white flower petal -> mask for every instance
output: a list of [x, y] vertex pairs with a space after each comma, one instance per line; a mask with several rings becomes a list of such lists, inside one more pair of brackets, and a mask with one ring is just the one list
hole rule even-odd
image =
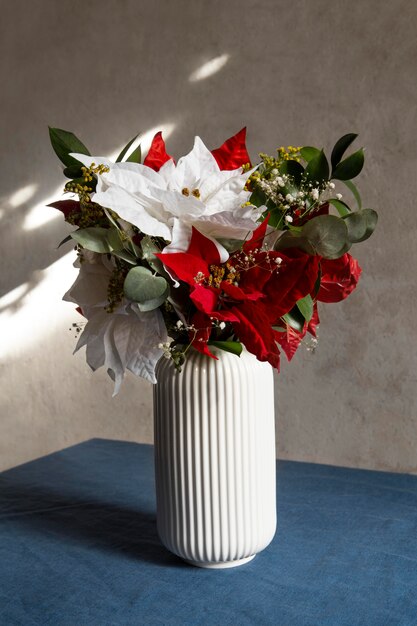
[[166, 223], [167, 219], [163, 209], [159, 201], [144, 196], [138, 193], [134, 195], [119, 187], [113, 186], [104, 191], [96, 193], [93, 197], [93, 200], [102, 206], [113, 210], [123, 219], [138, 227], [145, 234], [156, 236], [160, 236], [166, 239], [170, 239], [170, 230]]
[[204, 178], [212, 174], [219, 172], [219, 167], [214, 157], [199, 137], [195, 137], [193, 149], [185, 156], [180, 158], [177, 164], [177, 175], [179, 180], [179, 184], [185, 187], [195, 188]]
[[87, 344], [87, 350], [86, 355], [88, 364], [94, 371], [104, 365], [115, 384], [114, 395], [118, 393], [126, 369], [150, 382], [155, 383], [155, 367], [163, 352], [157, 344], [167, 342], [167, 334], [162, 315], [159, 310], [141, 313], [135, 305], [129, 305], [123, 312], [110, 314], [103, 310], [97, 309], [87, 323], [78, 341], [75, 351]]

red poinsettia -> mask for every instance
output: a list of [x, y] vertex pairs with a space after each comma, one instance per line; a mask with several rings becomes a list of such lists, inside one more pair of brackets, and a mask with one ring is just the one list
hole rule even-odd
[[302, 298], [311, 293], [317, 280], [319, 259], [295, 249], [290, 250], [285, 253], [263, 250], [262, 245], [267, 225], [265, 220], [238, 252], [232, 253], [226, 263], [221, 263], [219, 253], [214, 243], [194, 228], [188, 250], [184, 253], [157, 254], [169, 270], [190, 287], [190, 297], [198, 313], [190, 320], [198, 330], [197, 335], [189, 337], [197, 349], [212, 356], [207, 345], [212, 325], [212, 319], [231, 323], [235, 333], [250, 352], [256, 355], [259, 360], [270, 362], [274, 367], [279, 367], [279, 351], [276, 341], [276, 333], [272, 326]]
[[321, 277], [320, 288], [317, 296], [317, 300], [328, 303], [333, 302], [338, 302], [344, 299], [355, 289], [362, 271], [357, 260], [352, 257], [348, 252], [338, 259], [332, 260], [321, 259]]

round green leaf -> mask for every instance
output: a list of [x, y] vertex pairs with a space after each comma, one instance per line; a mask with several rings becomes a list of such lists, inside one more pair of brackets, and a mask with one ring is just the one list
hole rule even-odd
[[373, 232], [377, 224], [378, 216], [374, 210], [370, 209], [365, 209], [351, 213], [344, 218], [348, 231], [348, 238], [351, 243], [357, 243], [365, 240], [369, 238]]
[[126, 276], [124, 284], [124, 292], [127, 298], [137, 303], [141, 311], [149, 311], [157, 308], [165, 301], [169, 294], [169, 286], [167, 281], [161, 276], [154, 275], [150, 270], [142, 266], [138, 266], [131, 269]]
[[347, 226], [344, 220], [334, 215], [323, 215], [314, 218], [307, 222], [303, 227], [302, 236], [307, 239], [317, 254], [325, 258], [330, 259], [339, 258], [350, 246], [348, 239], [348, 231]]

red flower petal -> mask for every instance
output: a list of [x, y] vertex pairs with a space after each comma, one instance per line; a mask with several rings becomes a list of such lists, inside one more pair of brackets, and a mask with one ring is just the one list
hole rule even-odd
[[276, 332], [276, 339], [282, 348], [286, 355], [288, 361], [291, 361], [298, 348], [300, 344], [301, 340], [305, 333], [300, 333], [288, 325], [286, 332]]
[[193, 226], [192, 229], [192, 234], [189, 246], [187, 252], [191, 255], [205, 260], [208, 265], [215, 264], [219, 264], [221, 260], [219, 252], [214, 242], [206, 237]]
[[320, 322], [317, 303], [314, 303], [313, 315], [309, 323], [308, 322], [307, 331], [314, 337], [316, 337], [317, 326], [318, 327], [320, 323]]
[[62, 200], [60, 201], [56, 201], [46, 206], [54, 208], [60, 210], [64, 215], [66, 219], [70, 214], [75, 213], [80, 213], [80, 205], [79, 201], [71, 200]]
[[257, 304], [250, 302], [246, 302], [241, 305], [232, 308], [233, 311], [239, 319], [239, 322], [233, 324], [234, 329], [240, 340], [244, 344], [248, 351], [255, 355], [261, 361], [267, 361], [274, 367], [279, 369], [280, 357], [280, 353], [275, 341], [275, 335], [267, 317], [262, 311]]
[[216, 160], [218, 165], [221, 170], [230, 170], [237, 169], [248, 163], [250, 164], [250, 159], [246, 147], [246, 126], [233, 136], [228, 139], [218, 148], [211, 151]]
[[222, 281], [220, 287], [222, 291], [223, 291], [234, 300], [239, 301], [251, 300], [255, 301], [264, 296], [262, 292], [255, 290], [251, 291], [249, 288], [247, 291], [243, 291], [240, 287], [226, 281]]
[[206, 277], [209, 273], [208, 264], [201, 258], [187, 253], [180, 252], [176, 253], [161, 253], [154, 255], [163, 262], [165, 266], [175, 273], [179, 280], [181, 280], [191, 285], [195, 285], [196, 283], [195, 279], [200, 272]]
[[191, 343], [196, 350], [205, 355], [218, 360], [218, 357], [211, 353], [207, 343], [210, 337], [212, 326], [212, 322], [208, 316], [201, 312], [197, 312], [192, 319], [192, 323], [197, 331], [190, 331], [189, 336]]
[[217, 290], [212, 287], [206, 287], [202, 285], [196, 285], [190, 296], [191, 299], [199, 310], [209, 315], [214, 311], [217, 305], [218, 297], [219, 294]]
[[167, 154], [164, 141], [162, 137], [162, 132], [160, 131], [156, 133], [153, 139], [147, 155], [143, 163], [145, 165], [156, 171], [158, 171], [165, 162], [173, 158]]
[[320, 263], [322, 272], [320, 287], [316, 300], [323, 302], [338, 302], [344, 299], [355, 289], [362, 271], [357, 260], [353, 258], [350, 254], [346, 253], [342, 257], [333, 260], [321, 259]]

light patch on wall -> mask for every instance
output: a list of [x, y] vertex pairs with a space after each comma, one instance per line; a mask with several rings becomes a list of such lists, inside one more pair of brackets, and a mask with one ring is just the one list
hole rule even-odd
[[63, 184], [59, 186], [53, 194], [39, 203], [30, 210], [23, 221], [23, 229], [26, 231], [30, 231], [36, 229], [53, 220], [59, 217], [62, 217], [62, 213], [55, 209], [48, 207], [49, 204], [62, 198]]
[[25, 293], [28, 287], [28, 283], [23, 283], [0, 298], [0, 311], [16, 303]]
[[[40, 272], [40, 280], [34, 287], [27, 290], [31, 283], [21, 285], [0, 299], [0, 307], [4, 307], [0, 314], [1, 339], [0, 344], [0, 360], [21, 355], [35, 345], [39, 345], [46, 336], [58, 327], [65, 333], [69, 321], [77, 321], [81, 318], [70, 304], [61, 301], [61, 297], [70, 286], [75, 279], [78, 271], [72, 264], [76, 254], [71, 251], [46, 269]], [[14, 306], [19, 305], [17, 310]]]
[[37, 184], [33, 183], [25, 186], [19, 189], [12, 194], [9, 199], [9, 205], [14, 208], [16, 208], [29, 201], [33, 196], [38, 188]]
[[[150, 129], [140, 134], [130, 148], [126, 156], [133, 152], [139, 144], [141, 145], [142, 157], [142, 162], [144, 156], [148, 151], [154, 136], [157, 132], [162, 131], [163, 137], [165, 141], [167, 140], [174, 130], [176, 125], [173, 123], [161, 123], [161, 124]], [[121, 146], [119, 149], [109, 156], [110, 160], [115, 160], [125, 146]]]
[[224, 54], [216, 57], [206, 62], [202, 65], [190, 75], [189, 80], [191, 82], [197, 82], [205, 79], [213, 75], [221, 70], [229, 60], [229, 54]]

